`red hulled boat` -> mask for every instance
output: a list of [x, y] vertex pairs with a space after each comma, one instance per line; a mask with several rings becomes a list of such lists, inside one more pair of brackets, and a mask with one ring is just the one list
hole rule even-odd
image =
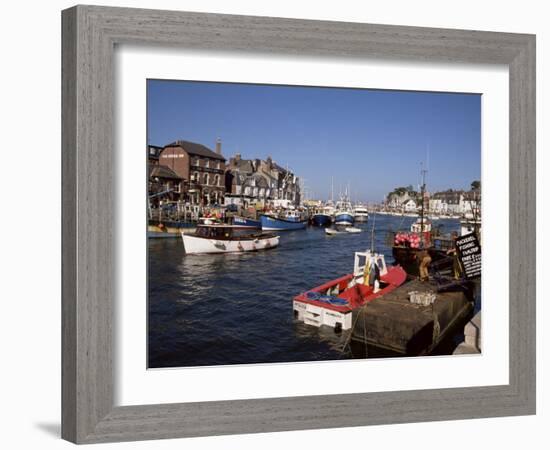
[[383, 255], [367, 251], [355, 253], [354, 269], [353, 273], [338, 278], [303, 293], [295, 297], [293, 303], [294, 314], [297, 319], [307, 324], [318, 326], [325, 325], [346, 330], [352, 327], [352, 311], [377, 298], [393, 290], [404, 283], [407, 276], [405, 271], [399, 266], [387, 267]]

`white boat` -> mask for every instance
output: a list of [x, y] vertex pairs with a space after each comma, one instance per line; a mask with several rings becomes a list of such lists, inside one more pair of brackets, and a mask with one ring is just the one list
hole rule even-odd
[[354, 225], [355, 217], [351, 203], [347, 198], [347, 196], [343, 196], [340, 201], [336, 202], [335, 221], [335, 225], [342, 225], [349, 226]]
[[342, 234], [345, 232], [332, 228], [325, 228], [325, 233], [328, 235], [332, 236], [333, 235]]
[[368, 219], [368, 211], [366, 207], [359, 205], [354, 208], [354, 214], [356, 223], [357, 222], [366, 222]]
[[431, 223], [428, 219], [427, 217], [424, 217], [422, 221], [422, 218], [418, 218], [412, 225], [411, 223], [410, 231], [414, 233], [417, 233], [430, 232], [432, 228], [432, 224]]
[[235, 253], [270, 249], [279, 245], [279, 236], [272, 233], [251, 232], [242, 229], [241, 227], [215, 224], [216, 225], [198, 225], [195, 233], [189, 234], [181, 233], [186, 254], [228, 253], [235, 252]]
[[360, 233], [363, 231], [359, 228], [353, 227], [347, 227], [343, 230], [348, 233]]
[[482, 224], [480, 219], [462, 219], [460, 222], [461, 229], [460, 234], [461, 236], [472, 233], [473, 232], [477, 232], [481, 237], [481, 228]]

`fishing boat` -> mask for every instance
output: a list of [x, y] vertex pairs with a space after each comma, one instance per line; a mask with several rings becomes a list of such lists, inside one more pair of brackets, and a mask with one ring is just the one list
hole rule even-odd
[[336, 329], [347, 330], [352, 328], [352, 311], [381, 296], [392, 291], [405, 282], [407, 273], [399, 266], [387, 266], [383, 255], [368, 250], [364, 252], [355, 252], [353, 272], [333, 280], [300, 294], [293, 299], [293, 311], [296, 319], [307, 324], [319, 327], [325, 325]]
[[357, 205], [354, 209], [354, 217], [356, 222], [366, 222], [368, 219], [368, 212], [367, 208], [361, 205]]
[[238, 226], [242, 228], [255, 229], [261, 229], [261, 221], [253, 219], [240, 216], [233, 216], [233, 225]]
[[284, 217], [280, 217], [269, 215], [260, 215], [261, 226], [262, 230], [271, 231], [284, 231], [305, 229], [307, 224], [307, 220], [303, 220], [298, 213], [293, 211], [289, 211]]
[[330, 215], [323, 213], [314, 213], [312, 217], [312, 221], [313, 225], [317, 226], [322, 227], [330, 225], [332, 221], [332, 217]]
[[279, 245], [279, 236], [273, 233], [251, 232], [235, 226], [214, 224], [216, 225], [198, 225], [195, 232], [192, 234], [181, 233], [186, 254], [193, 254], [222, 253], [256, 251], [270, 249]]
[[453, 260], [446, 252], [452, 247], [452, 239], [445, 239], [441, 236], [434, 236], [432, 232], [432, 223], [425, 214], [424, 201], [426, 188], [425, 177], [427, 171], [422, 169], [421, 201], [420, 214], [418, 218], [410, 227], [410, 232], [399, 231], [393, 234], [392, 253], [395, 260], [411, 277], [415, 277], [419, 276], [421, 259], [426, 252], [431, 259], [431, 265], [438, 267], [440, 271], [445, 271], [452, 268]]
[[335, 221], [334, 220], [335, 225], [341, 225], [350, 226], [354, 224], [355, 218], [353, 210], [351, 203], [345, 194], [336, 204]]
[[325, 206], [325, 207], [318, 209], [313, 213], [312, 218], [312, 224], [316, 226], [325, 227], [323, 226], [328, 226], [332, 223], [334, 212], [334, 208], [331, 206]]

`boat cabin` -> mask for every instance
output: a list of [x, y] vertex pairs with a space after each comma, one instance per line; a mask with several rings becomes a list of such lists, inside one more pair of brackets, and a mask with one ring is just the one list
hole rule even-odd
[[233, 235], [233, 228], [229, 226], [217, 225], [203, 225], [199, 224], [196, 229], [195, 236], [200, 237], [212, 239], [230, 239]]

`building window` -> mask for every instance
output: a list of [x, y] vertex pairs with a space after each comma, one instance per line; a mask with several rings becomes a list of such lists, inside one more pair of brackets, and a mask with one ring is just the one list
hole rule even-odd
[[203, 183], [204, 185], [208, 185], [209, 181], [209, 177], [208, 174], [204, 174]]
[[207, 159], [205, 163], [205, 167], [208, 168], [210, 167], [210, 160]]
[[216, 167], [218, 169], [222, 168], [221, 167], [221, 165], [220, 161], [218, 161]]

